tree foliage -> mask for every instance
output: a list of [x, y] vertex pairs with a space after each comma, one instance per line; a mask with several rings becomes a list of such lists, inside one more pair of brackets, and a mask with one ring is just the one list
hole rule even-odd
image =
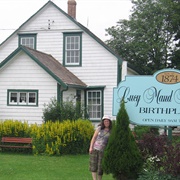
[[142, 157], [136, 143], [131, 131], [129, 127], [129, 119], [128, 115], [126, 111], [124, 102], [121, 102], [121, 107], [117, 115], [117, 117], [116, 121], [113, 125], [113, 127], [111, 135], [109, 139], [109, 141], [104, 153], [103, 164], [103, 168], [106, 173], [111, 173], [116, 179], [121, 180], [135, 178], [137, 175], [141, 170], [143, 162], [142, 161]]
[[177, 43], [175, 43], [176, 49], [173, 53], [172, 51], [172, 56], [171, 58], [172, 62], [172, 66], [174, 66], [178, 69], [180, 69], [180, 1], [178, 0], [174, 0], [173, 8], [174, 12], [172, 18], [172, 24], [175, 35], [174, 41]]
[[170, 0], [132, 0], [133, 5], [132, 12], [129, 20], [122, 20], [118, 21], [116, 26], [111, 27], [105, 30], [111, 38], [105, 42], [116, 51], [123, 59], [127, 61], [135, 67], [143, 74], [152, 74], [160, 69], [171, 67], [172, 68], [180, 68], [179, 51], [179, 45], [180, 11], [180, 2], [177, 0], [174, 1]]

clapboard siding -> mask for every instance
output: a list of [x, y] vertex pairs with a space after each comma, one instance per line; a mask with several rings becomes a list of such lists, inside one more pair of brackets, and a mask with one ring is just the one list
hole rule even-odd
[[[96, 87], [104, 86], [104, 111], [103, 113], [111, 115], [112, 113], [113, 89], [117, 84], [118, 75], [121, 76], [118, 71], [118, 66], [119, 57], [114, 54], [108, 47], [79, 23], [68, 16], [51, 1], [47, 1], [49, 2], [35, 14], [32, 16], [13, 33], [0, 47], [0, 62], [7, 58], [18, 46], [18, 38], [19, 34], [35, 33], [37, 38], [36, 41], [36, 49], [47, 54], [50, 54], [61, 63], [63, 63], [63, 33], [68, 32], [82, 32], [82, 66], [78, 67], [65, 67], [75, 75], [88, 86], [98, 86]], [[57, 82], [43, 69], [32, 59], [20, 50], [21, 53], [16, 54], [11, 60], [0, 69], [0, 119], [11, 119], [26, 120], [30, 123], [42, 123], [42, 119], [44, 104], [49, 103], [51, 98], [57, 97]], [[7, 106], [7, 89], [34, 89], [39, 91], [39, 97], [38, 107]], [[63, 92], [63, 100], [71, 100], [76, 101], [76, 88], [68, 88], [68, 90]], [[137, 73], [126, 66], [128, 64], [123, 62], [122, 69], [123, 80], [127, 74], [132, 75]], [[81, 89], [81, 96], [82, 104], [84, 104], [84, 91]]]
[[[47, 6], [47, 7], [43, 9], [29, 21], [28, 24], [24, 25], [21, 31], [25, 31], [44, 30], [44, 31], [51, 30], [56, 30], [61, 29], [66, 30], [79, 29], [77, 25], [76, 25], [56, 8], [53, 6]], [[49, 25], [50, 22], [50, 27]]]
[[66, 101], [71, 101], [75, 102], [76, 98], [75, 100], [76, 90], [75, 89], [69, 88], [68, 91], [66, 91], [63, 95], [63, 100]]
[[[0, 89], [0, 118], [3, 119], [14, 119], [31, 121], [39, 123], [43, 122], [42, 121], [42, 110], [44, 107], [44, 103], [49, 103], [50, 99], [54, 97], [57, 97], [57, 82], [39, 66], [30, 58], [26, 55], [21, 53], [19, 54], [12, 59], [14, 60], [10, 62], [7, 67], [5, 67], [1, 70]], [[7, 89], [11, 89], [34, 90], [38, 90], [39, 94], [38, 100], [38, 107], [24, 106], [7, 106]], [[36, 74], [36, 76], [32, 76], [32, 74]], [[26, 76], [22, 75], [26, 73]], [[14, 76], [11, 75], [14, 74]]]
[[12, 39], [8, 39], [4, 44], [0, 46], [0, 63], [14, 51], [18, 46], [18, 39], [17, 34], [15, 34], [10, 38]]
[[83, 36], [82, 58], [82, 67], [75, 67], [77, 68], [72, 67], [68, 67], [69, 70], [79, 77], [90, 86], [97, 85], [102, 85], [107, 84], [106, 82], [108, 81], [116, 86], [117, 80], [118, 79], [113, 77], [117, 77], [117, 58], [116, 58], [104, 48], [95, 40], [84, 33]]
[[37, 45], [37, 49], [43, 52], [47, 52], [45, 53], [50, 54], [61, 63], [62, 63], [63, 55], [63, 36], [62, 32], [58, 31], [60, 32], [50, 31], [52, 32], [43, 32], [38, 34]]
[[[51, 54], [56, 58], [61, 61], [62, 61], [62, 46], [63, 34], [61, 33], [65, 32], [80, 31], [81, 29], [63, 14], [56, 8], [53, 6], [47, 6], [46, 8], [41, 10], [39, 13], [34, 16], [21, 27], [16, 32], [11, 38], [12, 39], [5, 42], [6, 46], [0, 46], [0, 51], [3, 51], [3, 53], [0, 53], [0, 62], [1, 62], [13, 51], [18, 47], [18, 34], [35, 33], [37, 33], [37, 49], [44, 52]], [[48, 29], [48, 20], [50, 20], [51, 24], [50, 29]], [[57, 56], [55, 53], [59, 51], [60, 51], [60, 55], [58, 52]], [[54, 23], [51, 22], [54, 21]]]

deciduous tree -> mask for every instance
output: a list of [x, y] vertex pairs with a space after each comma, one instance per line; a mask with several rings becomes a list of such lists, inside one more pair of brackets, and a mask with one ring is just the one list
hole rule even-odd
[[177, 0], [132, 0], [133, 4], [132, 13], [129, 20], [121, 20], [117, 22], [117, 25], [106, 29], [108, 35], [110, 35], [110, 39], [105, 42], [114, 49], [123, 59], [127, 61], [135, 67], [143, 74], [152, 74], [158, 70], [165, 68], [176, 68], [180, 67], [179, 54], [179, 46], [180, 16], [179, 10], [180, 2]]

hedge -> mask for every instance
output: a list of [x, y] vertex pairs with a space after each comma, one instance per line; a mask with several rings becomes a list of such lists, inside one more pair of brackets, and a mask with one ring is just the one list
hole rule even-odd
[[28, 124], [27, 122], [23, 122], [15, 120], [12, 120], [0, 121], [0, 138], [4, 136], [13, 137], [32, 137], [33, 139], [33, 154], [61, 155], [64, 154], [83, 154], [88, 152], [89, 144], [91, 139], [94, 132], [94, 128], [92, 124], [89, 120], [77, 119], [79, 120], [74, 121], [66, 120], [62, 122], [52, 122], [50, 121], [40, 125], [36, 124]]

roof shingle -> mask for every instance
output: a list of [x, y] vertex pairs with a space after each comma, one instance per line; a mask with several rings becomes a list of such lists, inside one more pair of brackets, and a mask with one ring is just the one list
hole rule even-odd
[[71, 72], [66, 68], [58, 61], [51, 55], [35, 50], [28, 47], [22, 46], [22, 47], [26, 52], [28, 51], [31, 55], [32, 56], [36, 58], [36, 61], [39, 61], [47, 70], [53, 74], [64, 83], [68, 86], [77, 86], [86, 87], [87, 85]]

